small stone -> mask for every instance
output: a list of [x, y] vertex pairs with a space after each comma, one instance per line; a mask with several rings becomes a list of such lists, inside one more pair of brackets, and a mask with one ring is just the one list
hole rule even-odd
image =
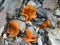
[[5, 40], [7, 38], [6, 34], [4, 34], [3, 37]]
[[8, 45], [8, 41], [5, 40], [5, 45]]
[[46, 12], [48, 11], [41, 7], [37, 9], [37, 18], [47, 18], [47, 13]]
[[60, 28], [60, 21], [57, 21], [57, 28]]
[[20, 31], [24, 32], [26, 27], [26, 26], [25, 22], [18, 20], [14, 20], [18, 22], [20, 29]]
[[57, 21], [60, 21], [60, 18], [57, 18]]
[[40, 35], [43, 35], [44, 34], [44, 30], [42, 29], [39, 30]]
[[58, 9], [57, 8], [55, 15], [55, 16], [60, 17], [60, 10]]
[[36, 2], [30, 1], [26, 4], [29, 5], [31, 5], [35, 7], [36, 4], [34, 3]]
[[44, 22], [44, 21], [47, 19], [43, 18], [40, 20]]
[[42, 7], [40, 6], [42, 5], [38, 2], [35, 7], [36, 8]]
[[39, 26], [44, 22], [41, 21], [36, 21], [38, 22], [34, 22], [33, 24]]
[[26, 17], [22, 16], [21, 15], [19, 19], [18, 17], [18, 20], [26, 21]]
[[38, 45], [43, 45], [40, 35], [38, 38]]
[[18, 37], [20, 38], [17, 37], [15, 41], [15, 42], [20, 43], [21, 43], [22, 39], [23, 38]]
[[21, 41], [21, 45], [25, 45], [27, 44], [23, 41]]

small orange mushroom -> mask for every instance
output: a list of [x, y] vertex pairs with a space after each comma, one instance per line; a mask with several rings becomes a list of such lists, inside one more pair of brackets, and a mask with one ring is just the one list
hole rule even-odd
[[35, 35], [33, 35], [33, 33], [28, 29], [25, 30], [26, 36], [30, 38], [35, 37]]
[[24, 7], [22, 11], [22, 15], [26, 17], [26, 21], [29, 21], [33, 19], [34, 18], [36, 18], [36, 10], [32, 5], [28, 5]]
[[7, 33], [8, 33], [10, 37], [14, 38], [15, 37], [19, 34], [19, 24], [15, 21], [10, 21], [9, 24], [10, 27], [7, 29]]
[[49, 20], [45, 21], [41, 26], [41, 28], [45, 29], [46, 28], [50, 26], [51, 25]]
[[24, 40], [26, 43], [33, 42], [31, 43], [36, 43], [37, 39], [37, 37], [28, 29], [27, 28], [25, 32], [26, 34], [25, 38], [24, 36]]

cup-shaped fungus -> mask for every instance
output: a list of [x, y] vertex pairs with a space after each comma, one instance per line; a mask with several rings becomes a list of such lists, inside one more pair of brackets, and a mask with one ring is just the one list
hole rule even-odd
[[32, 5], [28, 5], [24, 7], [22, 11], [22, 15], [26, 17], [26, 21], [29, 21], [35, 18], [36, 18], [36, 10]]
[[45, 29], [46, 28], [50, 26], [51, 24], [49, 20], [46, 20], [41, 26], [41, 28]]
[[8, 33], [10, 37], [14, 38], [15, 37], [19, 34], [19, 24], [15, 21], [10, 21], [9, 24], [9, 28], [7, 29], [7, 33]]
[[37, 37], [28, 29], [27, 28], [25, 32], [26, 34], [25, 38], [24, 36], [24, 40], [26, 43], [33, 42], [31, 43], [36, 43], [37, 39]]

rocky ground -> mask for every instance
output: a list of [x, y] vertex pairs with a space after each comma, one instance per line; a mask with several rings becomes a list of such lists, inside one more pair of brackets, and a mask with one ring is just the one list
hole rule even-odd
[[[32, 44], [32, 43], [27, 43], [27, 44], [25, 44], [25, 42], [23, 41], [23, 37], [22, 38], [19, 36], [18, 38], [16, 35], [15, 40], [14, 39], [12, 39], [7, 36], [6, 36], [6, 33], [3, 34], [3, 36], [2, 36], [2, 32], [4, 32], [5, 25], [7, 24], [6, 16], [7, 17], [7, 12], [12, 15], [10, 15], [10, 18], [11, 16], [15, 16], [16, 13], [15, 11], [16, 8], [21, 8], [21, 5], [22, 7], [25, 6], [25, 4], [26, 2], [28, 2], [28, 1], [25, 1], [25, 3], [22, 3], [23, 2], [23, 0], [7, 0], [4, 2], [3, 7], [6, 7], [2, 11], [0, 11], [0, 38], [1, 40], [0, 40], [0, 45], [60, 45], [60, 23], [57, 24], [58, 21], [60, 21], [60, 17], [59, 16], [60, 16], [60, 11], [59, 8], [57, 8], [58, 7], [58, 1], [57, 0], [44, 0], [44, 1], [42, 0], [43, 1], [43, 5], [42, 5], [42, 3], [40, 4], [39, 1], [36, 1], [36, 0], [32, 0], [34, 2], [33, 5], [35, 5], [36, 4], [35, 8], [36, 7], [37, 11], [38, 14], [43, 15], [42, 17], [44, 17], [44, 15], [47, 15], [48, 19], [51, 22], [51, 27], [49, 27], [45, 29], [47, 32], [44, 33], [44, 31], [43, 31], [44, 29], [41, 29], [39, 27], [33, 27], [37, 29], [35, 30], [32, 28], [33, 26], [40, 25], [42, 22], [40, 20], [43, 20], [44, 21], [44, 19], [41, 18], [41, 19], [38, 19], [36, 18], [35, 20], [38, 21], [35, 23], [36, 22], [30, 21], [29, 23], [31, 25], [32, 22], [32, 26], [31, 27], [28, 27], [29, 29], [32, 29], [33, 33], [38, 37], [38, 40], [37, 41], [38, 44], [35, 44], [36, 43]], [[19, 24], [20, 25], [20, 29], [22, 32], [24, 32], [26, 27], [25, 27], [26, 25], [25, 26], [26, 22], [20, 21], [21, 19], [20, 19], [16, 22], [21, 23]], [[38, 32], [38, 31], [41, 32], [38, 34], [35, 33]], [[48, 37], [49, 38], [47, 42], [47, 39], [44, 39]], [[56, 14], [56, 15], [59, 15], [59, 16], [54, 16]], [[44, 6], [42, 8], [40, 6]], [[40, 18], [37, 14], [38, 18]], [[45, 37], [45, 33], [47, 36]], [[42, 1], [40, 0], [40, 2]], [[23, 19], [25, 19], [22, 17]], [[41, 35], [43, 35], [42, 37]], [[13, 40], [12, 42], [11, 40]], [[43, 41], [45, 41], [44, 43]], [[34, 32], [34, 31], [36, 31]], [[31, 4], [31, 3], [30, 3]], [[23, 4], [23, 5], [22, 5]], [[15, 20], [16, 21], [16, 20]], [[22, 25], [21, 25], [22, 24]], [[23, 31], [22, 31], [23, 30]], [[34, 31], [33, 31], [34, 30]], [[48, 32], [48, 33], [47, 32]], [[23, 34], [23, 33], [22, 33]], [[25, 34], [25, 33], [24, 33]], [[37, 35], [38, 35], [38, 36]], [[6, 37], [7, 37], [7, 38]], [[45, 37], [45, 38], [44, 38]], [[1, 43], [2, 42], [2, 43]]]

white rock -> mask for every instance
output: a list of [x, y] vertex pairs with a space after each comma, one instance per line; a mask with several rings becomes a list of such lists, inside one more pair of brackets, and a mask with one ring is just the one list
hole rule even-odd
[[42, 42], [41, 37], [38, 37], [38, 45], [43, 45]]
[[4, 34], [3, 37], [5, 40], [7, 38], [6, 34]]
[[60, 17], [60, 10], [58, 8], [56, 11], [56, 15], [59, 15]]
[[20, 38], [17, 37], [15, 41], [17, 43], [21, 43], [21, 42], [23, 39], [19, 37]]
[[49, 40], [50, 40], [52, 45], [60, 45], [60, 30], [56, 28], [57, 29], [51, 29], [48, 34], [49, 38]]
[[5, 45], [8, 45], [8, 41], [5, 40]]
[[35, 7], [36, 3], [32, 1], [30, 1], [26, 4], [29, 5], [31, 5]]
[[31, 25], [33, 24], [29, 21], [25, 23], [27, 23], [27, 24]]

